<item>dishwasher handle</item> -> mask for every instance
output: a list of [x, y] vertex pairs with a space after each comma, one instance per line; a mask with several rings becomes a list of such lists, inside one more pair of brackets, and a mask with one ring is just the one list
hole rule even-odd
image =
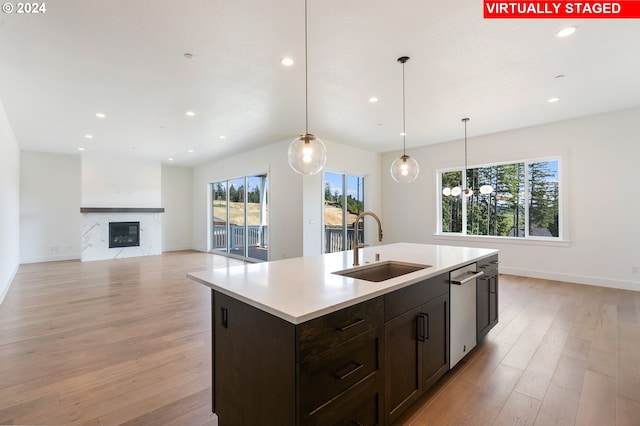
[[461, 279], [452, 279], [450, 280], [450, 284], [461, 285], [473, 280], [474, 280], [484, 275], [484, 271], [478, 271], [480, 272], [473, 273], [473, 275], [468, 276]]

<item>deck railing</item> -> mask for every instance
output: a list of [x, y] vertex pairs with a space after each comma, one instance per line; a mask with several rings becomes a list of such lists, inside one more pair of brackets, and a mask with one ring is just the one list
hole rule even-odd
[[[267, 247], [268, 243], [268, 227], [259, 225], [251, 225], [246, 227], [247, 235], [246, 245], [250, 247]], [[231, 225], [229, 227], [230, 236], [229, 240], [230, 244], [229, 247], [231, 250], [245, 246], [245, 226]], [[227, 246], [227, 225], [213, 225], [212, 236], [213, 249], [226, 248]]]
[[[353, 242], [354, 228], [347, 228], [347, 234], [346, 247], [344, 247], [343, 236], [344, 232], [342, 227], [337, 228], [325, 227], [325, 253], [329, 253], [347, 250], [352, 250]], [[359, 229], [358, 241], [362, 242], [364, 238], [364, 229]]]

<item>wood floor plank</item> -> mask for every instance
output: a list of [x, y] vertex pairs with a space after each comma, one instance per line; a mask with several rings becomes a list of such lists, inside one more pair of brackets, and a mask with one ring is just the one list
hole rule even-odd
[[551, 383], [542, 403], [535, 421], [535, 426], [559, 426], [574, 425], [580, 398], [580, 393]]
[[535, 420], [541, 405], [541, 400], [536, 399], [520, 393], [514, 390], [500, 412], [493, 425], [500, 426], [516, 426], [534, 425]]
[[611, 377], [590, 371], [586, 371], [576, 417], [576, 424], [588, 426], [604, 426], [616, 424], [616, 380]]

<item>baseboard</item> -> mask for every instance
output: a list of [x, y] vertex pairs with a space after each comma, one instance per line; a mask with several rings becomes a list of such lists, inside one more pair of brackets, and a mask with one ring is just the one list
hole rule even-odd
[[195, 249], [191, 246], [186, 246], [182, 247], [179, 247], [163, 248], [162, 252], [182, 251], [194, 250]]
[[632, 281], [590, 276], [585, 276], [544, 271], [533, 270], [522, 268], [507, 267], [502, 265], [500, 267], [500, 273], [525, 277], [567, 282], [579, 284], [590, 285], [612, 288], [636, 291], [640, 291], [640, 281]]
[[0, 288], [0, 305], [3, 302], [10, 288], [19, 268], [19, 264], [17, 265], [16, 265], [7, 282], [6, 283], [2, 283], [2, 288]]
[[39, 257], [29, 258], [24, 258], [20, 259], [20, 263], [22, 264], [39, 263], [60, 261], [73, 260], [80, 260], [81, 258], [80, 252], [76, 254], [69, 254], [50, 256]]

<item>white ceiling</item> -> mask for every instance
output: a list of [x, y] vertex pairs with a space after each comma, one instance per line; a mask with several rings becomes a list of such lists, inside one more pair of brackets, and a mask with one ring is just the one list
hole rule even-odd
[[[38, 15], [0, 14], [0, 96], [21, 149], [75, 154], [82, 145], [87, 152], [108, 153], [165, 162], [171, 156], [176, 164], [189, 166], [273, 142], [293, 138], [304, 132], [304, 0], [49, 0], [46, 13]], [[402, 66], [395, 61], [404, 54], [412, 58], [406, 65], [406, 106], [407, 148], [463, 138], [462, 117], [469, 116], [468, 135], [475, 136], [640, 105], [640, 20], [484, 20], [481, 0], [308, 0], [308, 48], [309, 131], [320, 138], [381, 152], [402, 148]], [[579, 31], [567, 38], [554, 37], [558, 29], [575, 24]], [[293, 56], [297, 63], [288, 69], [279, 63], [283, 56]], [[546, 99], [558, 96], [561, 101], [551, 104]], [[95, 118], [97, 111], [107, 114], [106, 119]], [[193, 118], [184, 115], [189, 109], [197, 113]], [[381, 99], [376, 103], [367, 102], [372, 95]]]

